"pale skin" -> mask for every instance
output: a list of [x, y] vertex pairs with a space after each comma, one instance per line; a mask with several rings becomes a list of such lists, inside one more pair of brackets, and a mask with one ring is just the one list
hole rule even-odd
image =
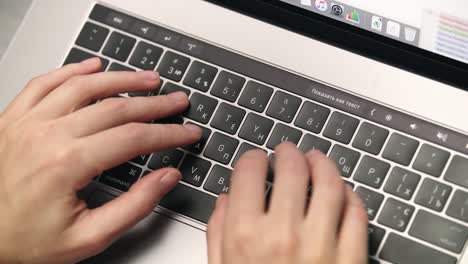
[[[123, 163], [139, 155], [161, 151], [198, 142], [201, 136], [200, 128], [188, 125], [159, 125], [146, 122], [183, 112], [189, 106], [188, 98], [184, 93], [144, 98], [110, 98], [96, 104], [89, 104], [97, 99], [107, 98], [116, 94], [135, 91], [149, 91], [159, 86], [159, 75], [154, 72], [114, 72], [100, 73], [100, 59], [91, 59], [79, 64], [73, 64], [33, 79], [0, 116], [0, 246], [0, 263], [75, 263], [102, 251], [151, 212], [160, 199], [175, 186], [181, 177], [180, 172], [171, 168], [155, 171], [140, 180], [127, 192], [111, 202], [97, 209], [88, 209], [84, 201], [78, 199], [76, 193], [103, 171]], [[268, 161], [266, 155], [258, 151], [247, 152], [237, 163], [233, 174], [230, 193], [219, 197], [215, 210], [209, 222], [207, 235], [209, 264], [270, 263], [287, 264], [320, 264], [324, 263], [351, 264], [367, 263], [367, 216], [357, 195], [345, 186], [333, 162], [317, 151], [303, 155], [293, 144], [285, 143], [276, 148], [275, 186], [269, 208], [266, 212], [264, 192]], [[311, 178], [314, 188], [310, 204], [306, 207], [306, 188]]]

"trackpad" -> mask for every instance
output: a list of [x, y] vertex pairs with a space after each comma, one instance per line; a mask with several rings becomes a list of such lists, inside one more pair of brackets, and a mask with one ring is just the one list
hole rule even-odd
[[[169, 263], [207, 263], [206, 244], [205, 233], [192, 227], [157, 213], [153, 213], [123, 236], [105, 251], [98, 255], [82, 262], [86, 264], [97, 263], [136, 263], [140, 264]], [[88, 201], [91, 207], [97, 206], [114, 197], [110, 195], [99, 191], [93, 194]]]

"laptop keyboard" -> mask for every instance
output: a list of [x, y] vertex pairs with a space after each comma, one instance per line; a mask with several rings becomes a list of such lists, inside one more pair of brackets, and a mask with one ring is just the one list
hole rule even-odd
[[[133, 184], [151, 171], [170, 166], [180, 168], [184, 180], [159, 205], [199, 224], [206, 224], [215, 204], [216, 195], [228, 191], [232, 167], [242, 154], [251, 149], [261, 149], [270, 155], [270, 161], [274, 161], [274, 148], [283, 141], [293, 142], [304, 152], [314, 149], [322, 151], [335, 161], [342, 175], [361, 197], [366, 206], [369, 219], [369, 251], [371, 263], [378, 263], [383, 260], [392, 263], [456, 263], [464, 247], [468, 234], [468, 136], [361, 98], [211, 44], [100, 5], [96, 5], [63, 64], [78, 62], [97, 55], [102, 59], [104, 71], [156, 70], [161, 74], [162, 88], [150, 92], [125, 94], [120, 96], [150, 96], [182, 91], [190, 96], [190, 107], [183, 115], [155, 121], [159, 123], [190, 123], [202, 127], [203, 136], [200, 142], [183, 148], [140, 156], [127, 163], [105, 172], [98, 178], [98, 182], [124, 192]], [[267, 181], [266, 195], [274, 182], [271, 171]]]

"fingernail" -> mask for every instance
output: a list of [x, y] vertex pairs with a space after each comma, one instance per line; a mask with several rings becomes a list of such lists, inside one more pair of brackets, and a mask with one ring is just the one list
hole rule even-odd
[[157, 72], [151, 71], [141, 71], [136, 73], [143, 79], [150, 80], [150, 81], [159, 80], [159, 74]]
[[176, 93], [172, 93], [167, 96], [177, 101], [185, 101], [187, 100], [187, 96], [186, 93], [182, 92], [174, 92]]
[[98, 63], [98, 61], [99, 61], [101, 60], [97, 57], [95, 57], [93, 58], [87, 59], [81, 62], [80, 64], [85, 65], [90, 65]]
[[166, 191], [168, 191], [174, 188], [180, 180], [181, 178], [180, 172], [172, 170], [168, 172], [161, 178], [160, 182], [163, 187]]
[[193, 132], [194, 133], [201, 133], [201, 128], [195, 125], [188, 124], [183, 126], [185, 127], [185, 128]]

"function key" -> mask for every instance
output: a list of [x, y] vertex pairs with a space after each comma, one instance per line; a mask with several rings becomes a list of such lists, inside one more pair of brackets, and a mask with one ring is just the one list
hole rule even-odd
[[356, 138], [354, 139], [353, 146], [359, 149], [370, 153], [375, 155], [379, 154], [389, 134], [389, 131], [383, 128], [381, 128], [366, 122], [362, 124], [358, 131]]
[[163, 52], [163, 49], [149, 44], [144, 42], [139, 42], [130, 60], [130, 64], [143, 70], [154, 70]]
[[299, 147], [299, 149], [305, 153], [306, 153], [313, 150], [318, 150], [324, 154], [327, 155], [331, 147], [331, 142], [321, 138], [315, 136], [310, 134], [306, 134], [303, 139]]
[[185, 113], [185, 116], [191, 119], [199, 122], [205, 124], [207, 124], [213, 115], [218, 103], [216, 99], [203, 95], [199, 93], [194, 93], [190, 99], [190, 104], [188, 109]]
[[162, 30], [158, 32], [153, 39], [156, 42], [163, 45], [168, 47], [175, 48], [177, 47], [180, 41], [180, 36], [177, 34], [176, 33], [165, 30]]
[[125, 62], [129, 56], [136, 42], [135, 39], [119, 33], [117, 32], [113, 32], [110, 37], [105, 46], [103, 50], [103, 54], [117, 60]]
[[290, 95], [280, 91], [278, 91], [274, 96], [267, 111], [267, 115], [285, 122], [290, 123], [294, 118], [299, 108], [302, 101], [300, 98]]
[[447, 215], [463, 221], [467, 223], [468, 223], [468, 193], [461, 190], [457, 190], [454, 194], [454, 195], [451, 201], [447, 210]]
[[164, 56], [160, 65], [159, 66], [157, 71], [161, 74], [161, 76], [165, 77], [177, 82], [181, 80], [190, 62], [190, 59], [181, 55], [174, 53], [170, 51], [167, 51]]
[[273, 89], [267, 86], [257, 83], [258, 82], [249, 81], [246, 86], [239, 100], [240, 105], [248, 108], [258, 112], [263, 112], [267, 105], [273, 92]]
[[232, 171], [228, 169], [218, 165], [215, 165], [211, 171], [208, 177], [207, 181], [204, 186], [204, 189], [208, 191], [218, 195], [222, 193], [227, 193], [229, 190], [229, 186], [230, 184]]
[[394, 133], [390, 138], [385, 149], [382, 156], [386, 159], [393, 161], [402, 165], [408, 166], [411, 162], [416, 151], [419, 145], [419, 142], [413, 139], [404, 136], [399, 134]]
[[369, 220], [373, 220], [376, 216], [379, 209], [383, 201], [384, 197], [385, 196], [381, 194], [370, 190], [366, 188], [359, 186], [356, 190], [356, 192], [360, 197], [367, 211], [367, 213]]
[[330, 110], [329, 109], [313, 103], [309, 102], [305, 102], [296, 120], [295, 125], [299, 127], [307, 130], [313, 133], [317, 134], [321, 132], [330, 114]]
[[234, 155], [236, 150], [239, 143], [238, 140], [228, 136], [226, 136], [216, 131], [212, 137], [204, 153], [204, 156], [221, 163], [226, 165], [230, 163]]
[[222, 70], [218, 76], [211, 90], [211, 94], [222, 99], [226, 100], [230, 102], [235, 102], [237, 99], [245, 83], [246, 79], [236, 75]]
[[131, 186], [138, 180], [143, 170], [136, 166], [127, 163], [122, 165], [121, 165], [105, 172], [101, 176], [99, 180], [103, 183], [110, 186], [123, 191], [128, 191]]
[[185, 53], [196, 56], [201, 54], [203, 50], [203, 44], [199, 42], [192, 39], [184, 38], [186, 39], [182, 39], [180, 46], [180, 50]]
[[170, 82], [166, 82], [162, 89], [160, 94], [162, 95], [166, 95], [177, 92], [183, 92], [187, 94], [187, 96], [190, 96], [191, 92], [189, 89], [188, 89], [172, 83]]
[[212, 84], [218, 71], [216, 68], [205, 64], [198, 61], [194, 61], [190, 67], [186, 76], [184, 80], [184, 84], [188, 86], [204, 92], [208, 91]]
[[[76, 48], [72, 48], [72, 49], [65, 60], [64, 65], [75, 63], [79, 63], [87, 59], [93, 58], [97, 56], [81, 50]], [[109, 63], [109, 60], [101, 58], [100, 58], [102, 66], [101, 71], [105, 71], [106, 70]]]
[[415, 202], [430, 209], [440, 212], [442, 211], [452, 191], [452, 187], [442, 183], [433, 180], [428, 178], [426, 178], [423, 182], [421, 187], [420, 187], [417, 195], [415, 199]]
[[342, 176], [348, 178], [351, 176], [357, 164], [360, 157], [360, 153], [356, 151], [349, 149], [339, 145], [335, 145], [331, 152], [330, 157], [331, 159], [335, 161]]
[[302, 136], [302, 132], [301, 131], [291, 127], [278, 123], [275, 127], [269, 140], [267, 144], [267, 147], [271, 149], [275, 149], [276, 146], [284, 142], [290, 142], [296, 145], [298, 145], [299, 142]]
[[467, 175], [468, 169], [468, 159], [465, 158], [460, 156], [454, 156], [453, 160], [452, 160], [446, 173], [444, 178], [448, 181], [454, 183], [463, 187], [468, 188], [468, 179]]
[[[200, 140], [198, 142], [188, 146], [185, 146], [184, 149], [191, 152], [195, 154], [201, 154], [208, 140], [211, 135], [211, 130], [207, 128], [200, 126], [198, 127], [200, 127], [202, 131], [202, 135]], [[188, 122], [186, 123], [188, 124], [195, 125], [194, 123]]]
[[135, 71], [135, 70], [129, 67], [128, 67], [115, 62], [111, 64], [108, 70], [109, 71]]
[[249, 113], [239, 133], [239, 137], [250, 141], [259, 145], [263, 145], [267, 138], [270, 133], [274, 123], [271, 119], [266, 118], [253, 113]]
[[445, 167], [450, 156], [450, 153], [427, 144], [423, 144], [421, 148], [414, 164], [413, 168], [417, 170], [428, 174], [432, 176], [439, 177], [442, 173], [442, 172]]
[[168, 167], [177, 168], [183, 156], [183, 152], [179, 150], [175, 149], [174, 149], [172, 150], [171, 150], [155, 153], [151, 159], [148, 165], [149, 168], [155, 170]]
[[394, 167], [394, 168], [390, 174], [384, 189], [385, 192], [392, 194], [406, 200], [410, 200], [412, 197], [419, 183], [421, 176], [417, 174], [398, 167]]
[[87, 48], [96, 52], [100, 50], [106, 38], [109, 33], [109, 30], [105, 28], [89, 22], [87, 22], [84, 26], [76, 42], [77, 45]]
[[143, 38], [151, 40], [155, 33], [156, 33], [157, 29], [156, 27], [150, 24], [143, 21], [138, 20], [134, 22], [130, 29], [130, 33], [132, 33]]
[[133, 20], [129, 17], [120, 13], [112, 12], [107, 16], [105, 23], [111, 26], [113, 26], [120, 29], [127, 30], [128, 30], [132, 21]]
[[324, 136], [338, 141], [344, 144], [348, 144], [351, 140], [359, 124], [359, 120], [338, 112], [334, 112], [331, 117], [327, 126], [324, 132]]
[[379, 223], [399, 231], [403, 232], [406, 228], [415, 210], [415, 207], [404, 203], [392, 198], [388, 198], [383, 208], [378, 221]]
[[242, 109], [228, 104], [223, 102], [219, 106], [213, 119], [210, 125], [225, 132], [234, 135], [238, 130], [246, 114], [246, 111]]
[[383, 183], [390, 168], [390, 164], [379, 160], [369, 156], [365, 156], [361, 161], [360, 165], [356, 171], [354, 178], [357, 181], [367, 185], [368, 186], [379, 189]]
[[201, 186], [209, 171], [211, 167], [211, 162], [191, 155], [187, 155], [184, 159], [180, 167], [181, 172], [183, 181], [188, 183], [197, 187]]

